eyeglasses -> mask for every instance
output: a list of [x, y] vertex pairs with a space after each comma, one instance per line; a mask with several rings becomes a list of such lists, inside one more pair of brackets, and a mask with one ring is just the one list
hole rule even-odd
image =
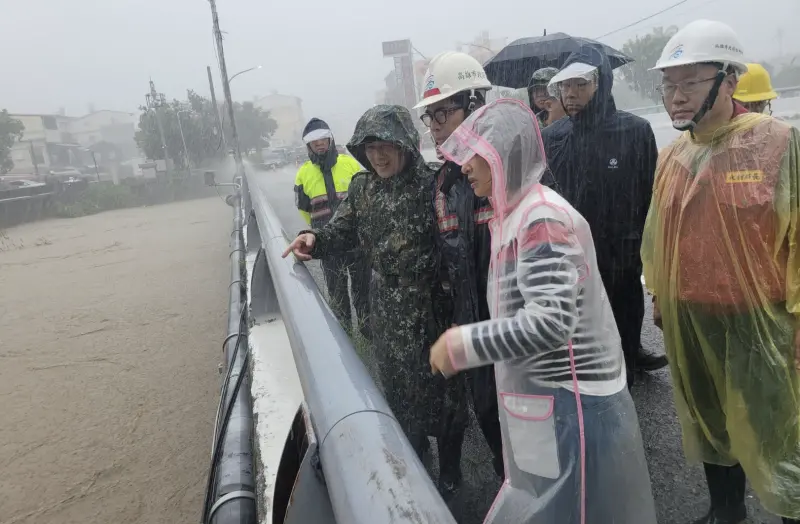
[[701, 84], [716, 80], [716, 76], [710, 78], [699, 80], [688, 80], [676, 83], [663, 83], [656, 88], [659, 93], [664, 97], [669, 98], [673, 98], [678, 88], [683, 94], [688, 96], [698, 92]]
[[453, 107], [441, 108], [436, 109], [432, 114], [427, 111], [420, 116], [421, 120], [426, 127], [430, 127], [434, 118], [438, 124], [446, 124], [447, 118], [455, 112], [463, 108], [456, 106], [451, 106]]

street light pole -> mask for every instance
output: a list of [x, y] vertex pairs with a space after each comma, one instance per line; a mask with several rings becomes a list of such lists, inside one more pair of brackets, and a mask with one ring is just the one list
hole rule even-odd
[[[228, 81], [229, 84], [232, 83], [235, 78], [245, 73], [255, 70], [261, 69], [263, 67], [260, 65], [254, 67], [243, 70], [236, 73], [229, 78]], [[227, 102], [225, 100], [223, 103], [223, 110], [228, 107], [227, 106]], [[224, 137], [224, 132], [223, 135]], [[227, 144], [226, 147], [227, 149]]]
[[222, 77], [223, 89], [229, 115], [231, 126], [235, 158], [237, 170], [237, 176], [243, 176], [244, 172], [243, 163], [236, 125], [235, 121], [234, 110], [230, 89], [230, 84], [224, 54], [222, 34], [219, 25], [219, 20], [215, 0], [209, 0], [212, 14], [212, 20], [214, 33], [219, 59], [220, 72]]
[[481, 45], [472, 43], [469, 43], [459, 42], [459, 45], [463, 45], [480, 48], [484, 49], [494, 54], [495, 52], [494, 50], [486, 46]]
[[187, 146], [185, 140], [184, 133], [182, 128], [181, 117], [180, 118], [181, 113], [189, 113], [189, 110], [179, 110], [177, 113], [177, 119], [180, 133], [184, 150], [184, 153], [186, 161], [186, 167], [188, 171], [190, 167], [190, 160]]
[[227, 140], [226, 140], [219, 109], [216, 98], [212, 75], [210, 66], [207, 66], [207, 72], [213, 109], [218, 131], [224, 148], [225, 153], [227, 156], [228, 149]]
[[261, 65], [240, 71], [236, 73], [232, 76], [230, 77], [229, 82], [230, 83], [238, 76], [240, 75], [254, 70], [261, 69], [262, 67]]
[[164, 93], [158, 93], [154, 86], [154, 82], [150, 78], [150, 92], [145, 95], [147, 108], [149, 109], [153, 109], [158, 128], [164, 154], [165, 164], [168, 160], [168, 152], [163, 125], [161, 118], [161, 110], [166, 104]]

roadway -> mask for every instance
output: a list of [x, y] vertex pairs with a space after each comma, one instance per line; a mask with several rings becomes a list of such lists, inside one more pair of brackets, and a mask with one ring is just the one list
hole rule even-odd
[[[637, 407], [660, 524], [683, 524], [703, 515], [707, 508], [707, 495], [701, 467], [686, 465], [682, 451], [680, 430], [676, 417], [669, 374], [667, 370], [640, 376], [632, 392]], [[453, 505], [455, 517], [463, 524], [480, 523], [492, 502], [498, 486], [488, 460], [490, 455], [473, 420], [465, 445], [463, 467], [467, 484]], [[256, 178], [260, 189], [265, 192], [276, 210], [287, 232], [294, 233], [306, 226], [294, 207], [293, 187], [294, 167], [276, 171], [257, 173]], [[652, 325], [649, 308], [642, 335], [642, 343], [649, 352], [663, 353], [663, 344], [660, 332]], [[765, 513], [751, 493], [748, 498], [751, 516], [750, 523], [777, 524], [779, 520]], [[323, 283], [317, 271], [316, 276], [318, 284]]]

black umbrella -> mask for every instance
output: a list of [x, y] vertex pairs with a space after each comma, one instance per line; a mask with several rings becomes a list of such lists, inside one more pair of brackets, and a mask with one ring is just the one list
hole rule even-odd
[[560, 69], [571, 53], [578, 51], [583, 45], [592, 44], [600, 46], [609, 59], [612, 69], [618, 68], [634, 59], [611, 47], [591, 39], [579, 37], [573, 37], [564, 33], [554, 33], [545, 36], [524, 38], [513, 41], [483, 65], [488, 78], [493, 85], [515, 88], [526, 88], [533, 72], [544, 67], [553, 67]]

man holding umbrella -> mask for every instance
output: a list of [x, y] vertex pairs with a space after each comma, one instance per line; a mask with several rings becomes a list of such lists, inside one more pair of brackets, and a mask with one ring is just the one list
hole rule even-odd
[[641, 347], [640, 338], [644, 312], [644, 294], [641, 282], [642, 268], [640, 250], [643, 228], [650, 202], [658, 152], [654, 135], [648, 121], [617, 109], [612, 94], [613, 77], [611, 63], [602, 43], [587, 43], [569, 56], [561, 70], [549, 83], [550, 93], [560, 100], [569, 118], [562, 119], [545, 129], [542, 134], [547, 160], [555, 181], [555, 188], [589, 221], [595, 242], [599, 269], [619, 330], [627, 367], [628, 385], [632, 386], [635, 369], [650, 371], [667, 366], [666, 357], [645, 354]]

